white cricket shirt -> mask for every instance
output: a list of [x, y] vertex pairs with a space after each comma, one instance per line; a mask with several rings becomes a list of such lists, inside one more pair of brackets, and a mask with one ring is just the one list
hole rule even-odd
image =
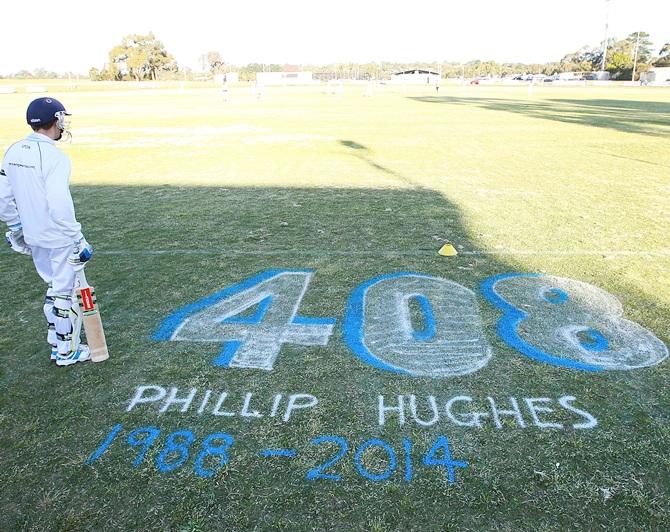
[[81, 225], [76, 221], [73, 203], [69, 188], [69, 181], [71, 170], [69, 158], [56, 147], [53, 140], [41, 133], [33, 133], [24, 139], [14, 144], [8, 149], [2, 162], [0, 177], [0, 220], [9, 224], [21, 222], [27, 245], [48, 248], [56, 248], [68, 246], [82, 238]]

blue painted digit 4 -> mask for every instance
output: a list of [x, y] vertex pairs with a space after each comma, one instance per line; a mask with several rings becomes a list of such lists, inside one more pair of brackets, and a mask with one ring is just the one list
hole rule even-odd
[[423, 461], [425, 465], [432, 466], [440, 466], [445, 468], [447, 473], [447, 479], [448, 483], [452, 484], [456, 483], [456, 468], [468, 468], [468, 462], [457, 460], [453, 460], [448, 439], [444, 436], [440, 436], [425, 456]]
[[221, 342], [224, 346], [213, 362], [216, 366], [252, 368], [271, 370], [284, 343], [309, 346], [326, 345], [333, 332], [335, 318], [315, 318], [299, 316], [298, 310], [313, 275], [312, 270], [268, 270], [176, 311], [163, 322], [154, 336], [157, 341], [204, 341]]

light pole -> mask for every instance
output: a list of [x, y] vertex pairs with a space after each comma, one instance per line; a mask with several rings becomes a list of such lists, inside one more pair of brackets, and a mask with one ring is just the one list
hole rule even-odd
[[609, 4], [610, 0], [606, 0], [605, 26], [605, 33], [603, 49], [603, 53], [601, 65], [601, 71], [605, 70], [607, 50], [608, 40], [608, 24]]
[[639, 44], [640, 35], [640, 31], [638, 31], [637, 34], [634, 56], [634, 62], [631, 81], [634, 82], [635, 80], [636, 66], [638, 54]]

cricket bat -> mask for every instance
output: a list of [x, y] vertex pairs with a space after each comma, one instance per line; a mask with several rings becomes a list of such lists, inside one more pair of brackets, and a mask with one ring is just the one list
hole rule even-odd
[[79, 285], [76, 290], [77, 294], [77, 300], [86, 337], [91, 353], [91, 360], [94, 362], [101, 362], [108, 359], [109, 355], [104, 332], [94, 289], [87, 282], [83, 269], [76, 273]]

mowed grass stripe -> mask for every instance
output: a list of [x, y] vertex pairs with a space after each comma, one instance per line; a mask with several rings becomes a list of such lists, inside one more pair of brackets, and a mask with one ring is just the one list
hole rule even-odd
[[[324, 249], [314, 250], [305, 249], [295, 250], [268, 249], [258, 250], [243, 250], [232, 248], [230, 249], [174, 249], [152, 250], [96, 250], [96, 254], [113, 256], [118, 255], [146, 256], [159, 255], [234, 255], [265, 256], [281, 255], [298, 256], [359, 256], [364, 257], [387, 256], [436, 256], [435, 250], [368, 250], [364, 251]], [[459, 255], [480, 256], [515, 255], [564, 257], [597, 256], [606, 258], [611, 257], [666, 257], [670, 256], [670, 248], [660, 250], [504, 250], [496, 251], [474, 250], [458, 250]]]

